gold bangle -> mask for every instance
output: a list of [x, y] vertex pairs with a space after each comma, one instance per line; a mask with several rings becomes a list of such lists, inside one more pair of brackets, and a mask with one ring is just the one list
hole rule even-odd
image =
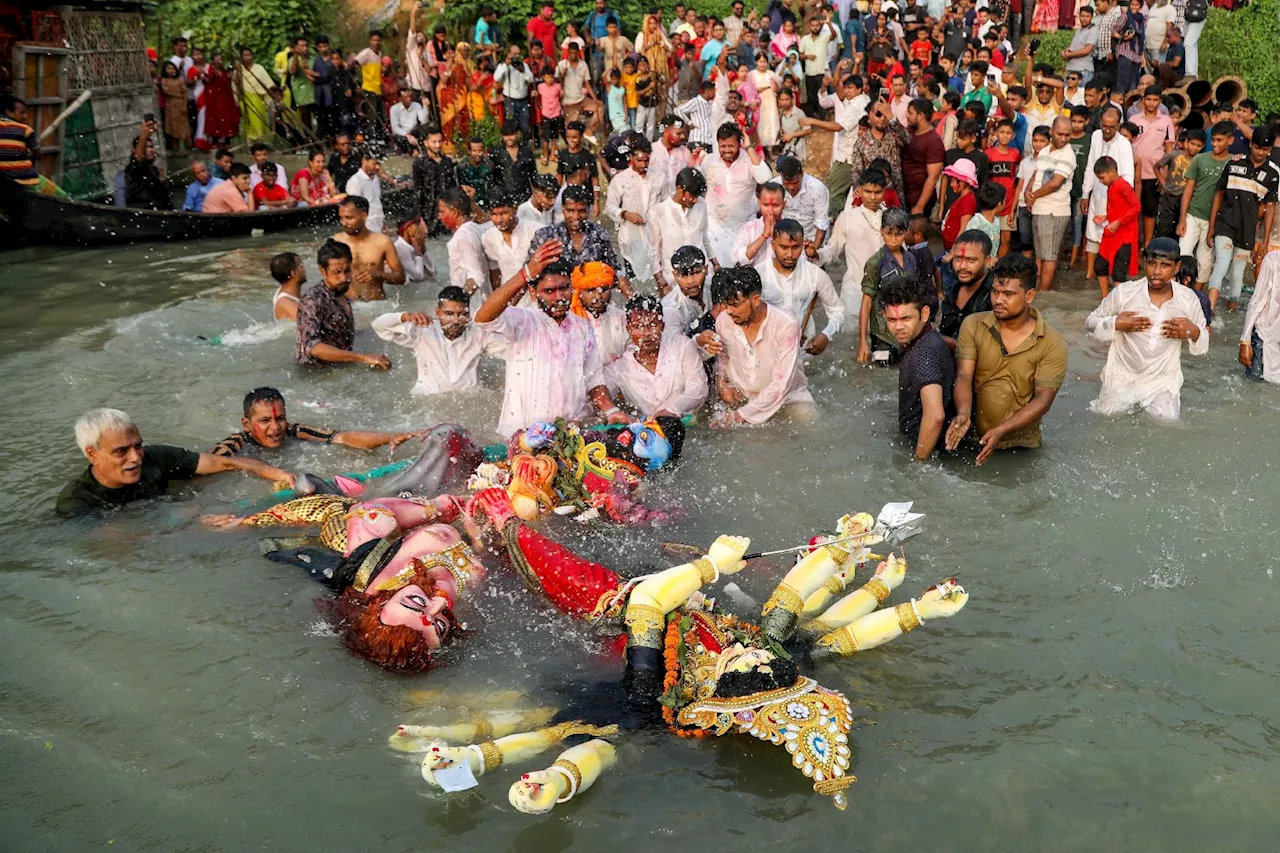
[[850, 655], [859, 651], [859, 647], [851, 628], [847, 626], [827, 634], [818, 640], [818, 645], [832, 648], [841, 655]]
[[830, 577], [822, 587], [833, 595], [838, 595], [844, 591], [845, 587], [844, 580], [837, 574]]
[[477, 739], [492, 739], [494, 732], [492, 723], [486, 719], [478, 721], [475, 725], [475, 729], [473, 737]]
[[702, 586], [716, 582], [719, 578], [719, 571], [715, 564], [708, 558], [704, 556], [691, 561], [691, 565], [697, 567], [700, 573], [700, 579]]
[[863, 586], [863, 589], [874, 597], [878, 604], [882, 604], [891, 594], [890, 588], [879, 578], [873, 578]]
[[897, 606], [895, 610], [897, 614], [898, 622], [900, 628], [904, 634], [909, 632], [920, 626], [921, 622], [913, 607], [912, 602], [907, 602]]
[[571, 790], [561, 798], [556, 801], [560, 803], [566, 802], [579, 792], [582, 786], [582, 773], [575, 763], [566, 759], [560, 758], [553, 763], [552, 767], [557, 768], [561, 771], [566, 774], [571, 784]]
[[624, 621], [633, 644], [655, 648], [661, 648], [662, 635], [666, 622], [666, 615], [659, 607], [632, 603], [627, 605]]
[[485, 773], [489, 773], [502, 765], [503, 761], [503, 756], [501, 751], [494, 741], [486, 741], [477, 745], [483, 759], [483, 768]]
[[762, 615], [766, 615], [779, 607], [792, 614], [798, 614], [803, 610], [804, 601], [797, 591], [782, 581], [762, 609]]

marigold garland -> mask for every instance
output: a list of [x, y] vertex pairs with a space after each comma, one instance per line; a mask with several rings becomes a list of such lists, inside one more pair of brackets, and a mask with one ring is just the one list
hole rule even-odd
[[[665, 671], [663, 687], [664, 694], [677, 686], [680, 678], [679, 647], [681, 639], [679, 617], [668, 622], [664, 643], [664, 657]], [[693, 738], [706, 737], [711, 733], [707, 730], [683, 728], [676, 723], [676, 710], [664, 704], [662, 710], [663, 719], [671, 730], [680, 737]]]

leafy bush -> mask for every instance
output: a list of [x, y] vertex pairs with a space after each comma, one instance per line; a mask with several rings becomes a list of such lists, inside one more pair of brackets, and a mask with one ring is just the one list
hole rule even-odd
[[1280, 68], [1276, 62], [1276, 45], [1280, 43], [1280, 0], [1254, 0], [1247, 6], [1233, 13], [1212, 7], [1199, 43], [1200, 76], [1212, 82], [1223, 76], [1234, 75], [1244, 80], [1248, 89], [1248, 96], [1259, 102], [1261, 112], [1280, 111]]
[[[192, 43], [207, 50], [221, 50], [228, 53], [227, 64], [231, 65], [239, 48], [245, 46], [253, 50], [256, 59], [270, 71], [272, 57], [285, 47], [289, 36], [304, 29], [313, 34], [324, 31], [333, 21], [335, 13], [335, 0], [256, 0], [248, 3], [225, 0], [165, 0], [156, 9], [164, 25], [166, 42], [172, 34], [189, 31], [192, 35]], [[166, 44], [160, 46], [162, 56], [167, 54]]]

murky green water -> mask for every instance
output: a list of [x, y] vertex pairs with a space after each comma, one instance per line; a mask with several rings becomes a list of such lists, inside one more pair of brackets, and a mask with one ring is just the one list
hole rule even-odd
[[[455, 418], [480, 431], [497, 419], [499, 367], [486, 369], [486, 391], [448, 402], [410, 398], [414, 370], [401, 350], [390, 375], [353, 368], [306, 376], [292, 366], [293, 334], [270, 324], [268, 257], [287, 247], [313, 258], [316, 241], [296, 234], [227, 245], [1, 255], [0, 370], [4, 391], [0, 555], [0, 851], [339, 851], [761, 849], [960, 851], [1259, 851], [1276, 849], [1280, 734], [1274, 565], [1280, 468], [1273, 441], [1280, 391], [1244, 382], [1234, 361], [1239, 314], [1188, 372], [1181, 425], [1090, 415], [1103, 350], [1082, 335], [1093, 292], [1056, 293], [1039, 303], [1071, 344], [1071, 375], [1051, 414], [1041, 452], [1002, 455], [981, 470], [959, 461], [917, 466], [896, 442], [896, 377], [855, 367], [847, 335], [809, 370], [822, 415], [818, 425], [692, 436], [684, 466], [650, 499], [682, 505], [688, 518], [665, 530], [567, 532], [589, 552], [629, 569], [658, 565], [661, 539], [705, 543], [722, 531], [748, 533], [764, 548], [798, 543], [845, 512], [910, 498], [929, 515], [924, 534], [906, 543], [912, 570], [896, 601], [954, 573], [974, 596], [959, 618], [927, 626], [895, 644], [815, 673], [855, 700], [858, 785], [844, 814], [810, 792], [780, 750], [738, 737], [690, 743], [656, 731], [624, 742], [618, 767], [587, 794], [543, 819], [514, 813], [505, 792], [521, 768], [503, 768], [474, 791], [445, 798], [429, 794], [414, 762], [384, 746], [396, 723], [442, 718], [408, 698], [413, 687], [472, 693], [615, 677], [618, 667], [584, 634], [500, 575], [468, 619], [473, 630], [445, 667], [417, 680], [389, 676], [343, 653], [312, 606], [320, 590], [298, 572], [260, 559], [253, 537], [202, 531], [197, 516], [264, 493], [261, 482], [227, 475], [168, 502], [133, 508], [100, 525], [56, 522], [52, 497], [80, 466], [70, 426], [81, 410], [106, 403], [126, 409], [142, 424], [146, 440], [206, 448], [237, 426], [239, 396], [256, 384], [282, 387], [294, 419], [332, 427], [406, 427]], [[279, 459], [296, 470], [364, 470], [390, 457], [323, 447], [290, 450]], [[738, 583], [763, 601], [784, 567], [759, 564]], [[400, 307], [423, 306], [430, 285], [398, 296]], [[360, 307], [359, 327], [382, 308]], [[228, 332], [221, 347], [197, 339]]]

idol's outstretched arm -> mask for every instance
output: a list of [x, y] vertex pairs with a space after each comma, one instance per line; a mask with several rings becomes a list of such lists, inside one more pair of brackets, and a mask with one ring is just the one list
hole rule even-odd
[[616, 752], [613, 745], [601, 739], [594, 739], [564, 751], [548, 769], [525, 774], [510, 787], [509, 798], [512, 806], [523, 813], [539, 815], [551, 811], [556, 805], [567, 801], [591, 787], [604, 771], [616, 763]]
[[737, 573], [746, 565], [742, 558], [750, 544], [750, 538], [721, 535], [711, 546], [706, 556], [685, 564], [665, 570], [640, 582], [630, 594], [624, 617], [627, 626], [630, 645], [642, 645], [660, 649], [666, 614], [685, 603], [702, 586], [715, 582], [721, 575]]
[[874, 612], [903, 581], [907, 567], [906, 559], [891, 554], [886, 560], [880, 563], [874, 575], [868, 582], [801, 626], [802, 630], [809, 634], [818, 635], [826, 634], [846, 626]]
[[930, 588], [919, 598], [889, 609], [880, 610], [865, 616], [854, 622], [820, 637], [814, 651], [816, 656], [827, 654], [849, 655], [877, 647], [913, 630], [928, 621], [952, 616], [964, 607], [970, 596], [953, 578]]
[[468, 744], [545, 726], [557, 714], [554, 708], [535, 708], [526, 710], [494, 710], [486, 712], [478, 719], [468, 722], [440, 725], [421, 725], [401, 724], [389, 738], [389, 745], [395, 750], [405, 752], [426, 752], [433, 746], [438, 746], [442, 743], [459, 743]]
[[514, 734], [472, 745], [452, 746], [442, 743], [429, 747], [422, 761], [422, 774], [424, 779], [434, 785], [438, 785], [434, 773], [465, 763], [469, 766], [474, 776], [478, 777], [503, 765], [526, 761], [568, 737], [581, 734], [600, 736], [617, 734], [617, 726], [598, 727], [579, 722], [568, 722], [542, 729]]

